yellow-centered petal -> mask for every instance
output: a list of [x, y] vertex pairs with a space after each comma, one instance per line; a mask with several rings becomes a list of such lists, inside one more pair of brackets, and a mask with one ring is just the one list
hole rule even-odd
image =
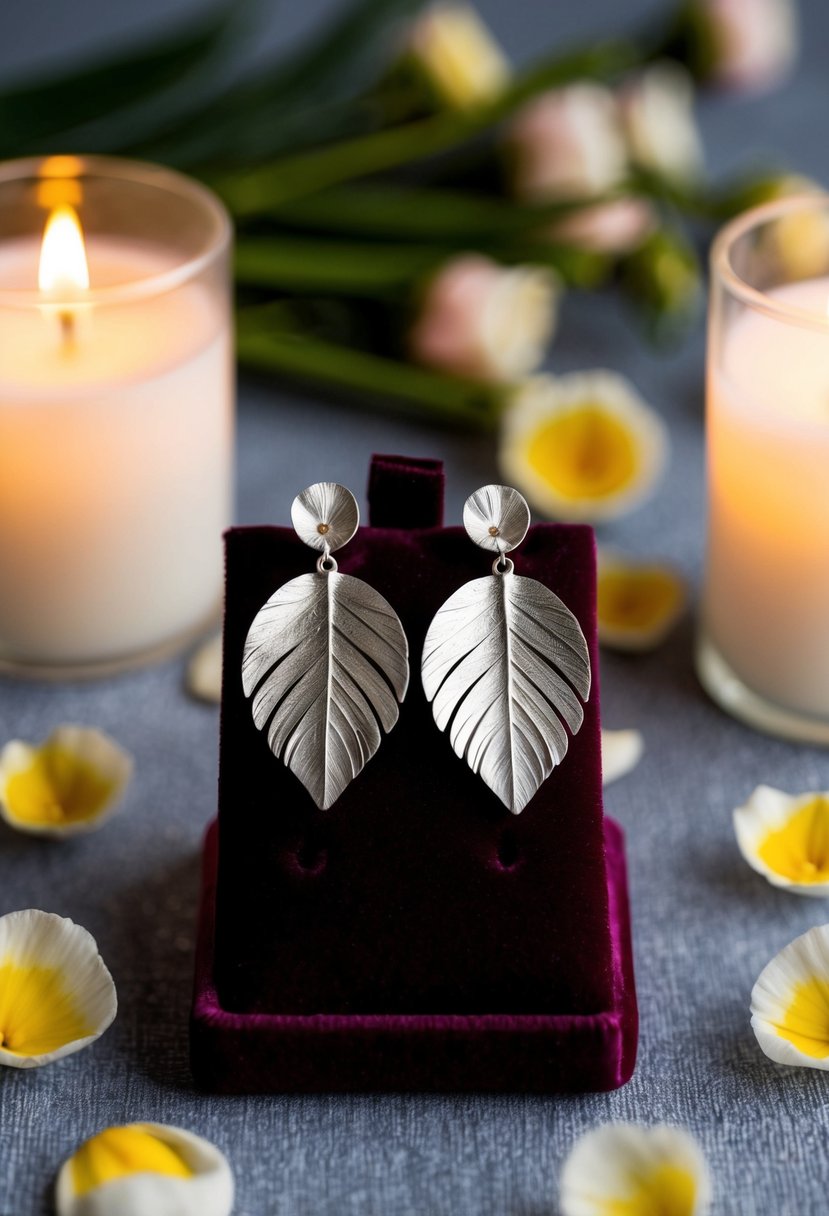
[[56, 1216], [145, 1216], [158, 1216], [160, 1212], [184, 1216], [230, 1216], [234, 1198], [233, 1177], [227, 1160], [217, 1147], [205, 1139], [181, 1128], [157, 1123], [143, 1123], [107, 1128], [84, 1143], [60, 1168], [56, 1186]]
[[631, 1189], [626, 1197], [608, 1200], [603, 1209], [598, 1207], [597, 1212], [603, 1210], [606, 1216], [691, 1216], [695, 1209], [696, 1193], [696, 1180], [690, 1171], [677, 1165], [663, 1163], [643, 1171], [632, 1180]]
[[528, 380], [516, 391], [504, 418], [500, 458], [506, 481], [517, 486], [543, 512], [562, 520], [596, 522], [623, 514], [644, 500], [652, 491], [664, 466], [667, 449], [667, 433], [659, 417], [643, 402], [623, 378], [611, 372], [597, 371], [557, 377], [538, 377]]
[[98, 952], [95, 941], [86, 930], [65, 918], [34, 909], [0, 916], [0, 1064], [21, 1068], [40, 1066], [78, 1050], [99, 1037], [114, 1019], [117, 1003], [113, 981]]
[[132, 759], [112, 740], [98, 730], [73, 726], [59, 727], [42, 745], [34, 746], [18, 741], [7, 744], [0, 755], [0, 810], [7, 822], [20, 830], [47, 835], [68, 835], [97, 826], [115, 810], [132, 773]]
[[687, 596], [684, 580], [668, 565], [630, 560], [602, 551], [599, 555], [597, 582], [597, 615], [599, 639], [602, 644], [616, 649], [642, 651], [658, 645], [666, 636], [684, 609]]
[[829, 896], [829, 792], [809, 792], [792, 796], [766, 786], [758, 786], [744, 805], [734, 811], [734, 826], [740, 851], [749, 865], [773, 884], [795, 893], [818, 896]]
[[829, 1070], [829, 925], [821, 925], [810, 930], [792, 942], [770, 961], [758, 978], [751, 993], [751, 1026], [764, 1053], [777, 1063]]
[[530, 465], [540, 478], [554, 486], [561, 495], [574, 500], [589, 499], [603, 499], [618, 493], [635, 479], [639, 466], [637, 445], [631, 430], [602, 407], [601, 403], [587, 401], [542, 423], [529, 440], [527, 455]]
[[706, 1163], [695, 1140], [684, 1130], [663, 1125], [648, 1128], [627, 1124], [613, 1124], [595, 1129], [577, 1142], [563, 1168], [561, 1180], [561, 1216], [700, 1216], [708, 1210], [710, 1199], [710, 1182]]
[[83, 1014], [67, 988], [65, 978], [58, 969], [25, 963], [19, 964], [9, 960], [0, 962], [0, 1047], [20, 1057], [36, 1056], [53, 1052], [68, 1042], [84, 1038], [93, 1033], [94, 1028]]
[[140, 1125], [108, 1128], [85, 1142], [71, 1160], [72, 1181], [76, 1194], [83, 1195], [104, 1183], [138, 1172], [147, 1172], [171, 1177], [190, 1178], [194, 1173], [176, 1150]]
[[791, 1043], [804, 1054], [817, 1058], [829, 1058], [829, 979], [815, 976], [796, 986], [778, 1028], [780, 1036]]

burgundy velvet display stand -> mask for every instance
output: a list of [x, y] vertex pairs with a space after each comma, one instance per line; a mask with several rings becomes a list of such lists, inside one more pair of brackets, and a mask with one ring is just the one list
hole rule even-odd
[[592, 530], [582, 526], [534, 526], [515, 556], [517, 571], [553, 588], [580, 620], [591, 650], [595, 684], [583, 725], [567, 756], [520, 816], [513, 816], [459, 758], [435, 725], [419, 681], [420, 647], [433, 613], [462, 582], [490, 573], [490, 558], [458, 528], [442, 528], [443, 474], [438, 462], [375, 457], [369, 480], [370, 522], [337, 557], [340, 570], [367, 580], [399, 613], [410, 642], [411, 682], [398, 722], [373, 759], [329, 811], [320, 811], [293, 775], [273, 757], [243, 695], [240, 672], [244, 640], [253, 616], [279, 585], [314, 567], [315, 555], [287, 528], [240, 528], [227, 534], [227, 590], [218, 827], [208, 833], [191, 1039], [193, 1074], [203, 1088], [219, 1092], [446, 1091], [604, 1091], [624, 1084], [634, 1068], [637, 1028], [623, 841], [619, 828], [603, 816], [595, 610], [595, 550]]

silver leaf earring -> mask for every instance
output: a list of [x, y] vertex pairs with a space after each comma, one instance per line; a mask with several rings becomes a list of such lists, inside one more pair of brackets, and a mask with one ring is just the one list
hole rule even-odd
[[291, 515], [294, 529], [304, 543], [320, 552], [315, 573], [305, 573], [281, 586], [258, 612], [251, 625], [244, 648], [242, 678], [245, 695], [252, 698], [253, 720], [260, 730], [266, 729], [270, 749], [300, 780], [320, 809], [328, 809], [375, 754], [383, 736], [395, 726], [409, 680], [408, 644], [400, 619], [382, 595], [362, 580], [339, 572], [332, 554], [353, 539], [359, 523], [359, 509], [352, 492], [333, 482], [312, 484], [293, 500]]
[[468, 535], [480, 547], [497, 553], [490, 575], [466, 583], [445, 602], [433, 619], [425, 639], [422, 662], [423, 687], [439, 730], [448, 729], [452, 748], [515, 815], [519, 814], [569, 749], [564, 722], [574, 735], [581, 727], [584, 714], [582, 703], [590, 697], [591, 673], [587, 644], [577, 619], [554, 593], [537, 580], [514, 574], [514, 563], [506, 556], [524, 540], [531, 518], [524, 496], [508, 486], [487, 485], [468, 497], [462, 518]]

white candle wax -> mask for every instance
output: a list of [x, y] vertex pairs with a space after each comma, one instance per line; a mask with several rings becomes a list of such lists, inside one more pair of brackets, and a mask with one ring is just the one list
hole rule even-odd
[[767, 293], [771, 300], [809, 312], [817, 323], [812, 328], [746, 309], [723, 336], [720, 357], [710, 362], [708, 391], [709, 555], [704, 608], [707, 633], [730, 667], [751, 689], [781, 706], [821, 717], [829, 716], [829, 315], [829, 277], [787, 285]]
[[[232, 353], [227, 320], [202, 283], [186, 283], [128, 302], [105, 301], [73, 308], [74, 338], [66, 343], [55, 309], [0, 307], [0, 654], [14, 661], [61, 665], [115, 659], [163, 645], [197, 625], [219, 601], [221, 584], [221, 533], [230, 520], [232, 425]], [[86, 242], [92, 288], [135, 283], [176, 269], [172, 254], [137, 243], [93, 236]], [[0, 291], [31, 290], [36, 281], [40, 242], [19, 240], [0, 245]]]

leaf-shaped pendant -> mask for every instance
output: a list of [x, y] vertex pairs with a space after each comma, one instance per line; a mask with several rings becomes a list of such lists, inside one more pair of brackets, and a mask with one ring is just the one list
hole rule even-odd
[[329, 808], [380, 747], [381, 729], [388, 734], [396, 722], [408, 682], [407, 641], [399, 620], [386, 600], [363, 580], [333, 571], [304, 574], [280, 587], [254, 618], [245, 645], [242, 673], [245, 695], [253, 697], [252, 712], [256, 727], [268, 730], [268, 742], [274, 754], [292, 770], [321, 809]]
[[251, 697], [255, 726], [266, 731], [271, 750], [298, 777], [320, 809], [328, 809], [376, 752], [383, 736], [396, 724], [408, 683], [408, 642], [399, 618], [384, 597], [367, 583], [355, 577], [338, 573], [330, 551], [348, 542], [356, 530], [360, 516], [353, 494], [335, 483], [317, 483], [295, 498], [292, 515], [297, 533], [311, 547], [323, 550], [315, 572], [302, 575], [281, 586], [254, 617], [243, 649], [242, 679], [245, 695]]
[[[587, 644], [577, 619], [554, 593], [535, 579], [514, 575], [512, 562], [502, 556], [514, 544], [505, 540], [492, 575], [465, 583], [438, 611], [425, 638], [422, 665], [423, 687], [439, 729], [448, 729], [452, 747], [514, 814], [520, 813], [568, 750], [567, 726], [574, 735], [583, 723], [583, 702], [590, 696], [591, 674]], [[494, 538], [508, 535], [502, 524], [517, 492], [504, 487], [485, 487], [469, 500], [480, 504], [501, 491], [497, 512], [491, 512], [489, 526], [474, 521], [482, 545], [495, 548]], [[511, 526], [519, 542], [527, 528]]]

